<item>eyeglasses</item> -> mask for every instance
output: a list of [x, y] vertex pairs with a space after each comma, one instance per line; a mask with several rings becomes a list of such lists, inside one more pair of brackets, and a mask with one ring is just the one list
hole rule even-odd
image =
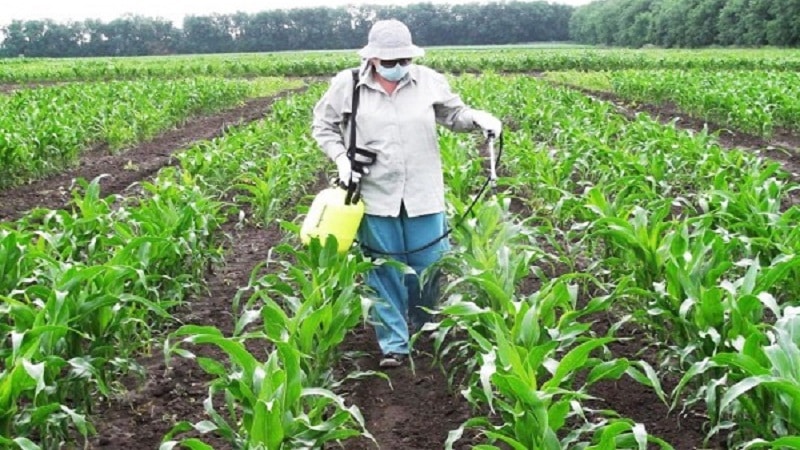
[[405, 66], [411, 63], [411, 58], [401, 58], [403, 59], [389, 60], [381, 60], [380, 62], [381, 66], [385, 67], [386, 68], [390, 68], [395, 67], [398, 63], [402, 66]]

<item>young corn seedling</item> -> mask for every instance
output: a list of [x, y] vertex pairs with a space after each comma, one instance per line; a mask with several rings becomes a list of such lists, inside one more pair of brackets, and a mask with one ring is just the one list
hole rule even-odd
[[[495, 202], [487, 202], [456, 236], [460, 244], [456, 252], [443, 258], [439, 268], [456, 277], [444, 289], [449, 298], [435, 313], [441, 318], [439, 323], [426, 325], [425, 330], [434, 332], [437, 359], [461, 362], [465, 368], [451, 368], [451, 384], [459, 370], [463, 370], [467, 379], [462, 393], [474, 407], [488, 410], [498, 418], [480, 417], [471, 419], [450, 434], [445, 448], [452, 448], [468, 427], [478, 429], [488, 442], [482, 448], [494, 448], [500, 442], [516, 449], [543, 448], [554, 449], [591, 442], [582, 434], [591, 431], [604, 436], [600, 441], [638, 442], [643, 447], [649, 440], [670, 449], [666, 444], [641, 432], [640, 426], [624, 421], [593, 427], [589, 421], [562, 440], [570, 422], [585, 415], [579, 401], [590, 398], [584, 388], [601, 379], [616, 379], [627, 373], [658, 387], [652, 368], [645, 376], [626, 360], [602, 361], [589, 355], [611, 342], [613, 338], [589, 338], [590, 324], [578, 322], [579, 317], [608, 309], [610, 297], [591, 300], [585, 308], [578, 310], [576, 302], [577, 288], [566, 281], [575, 277], [568, 276], [548, 282], [537, 292], [526, 297], [517, 294], [517, 285], [530, 271], [533, 257], [539, 255], [529, 243], [533, 240], [525, 226], [511, 223], [506, 210]], [[580, 371], [590, 371], [589, 380], [580, 386], [573, 386]]]
[[[210, 388], [205, 407], [212, 421], [195, 424], [180, 423], [167, 437], [162, 449], [170, 449], [179, 442], [170, 440], [174, 434], [191, 429], [215, 431], [238, 448], [278, 449], [303, 447], [318, 448], [327, 442], [363, 435], [371, 438], [356, 407], [346, 407], [342, 398], [325, 388], [334, 384], [331, 372], [337, 358], [337, 349], [349, 331], [365, 316], [368, 302], [364, 311], [354, 280], [372, 268], [372, 264], [351, 255], [339, 255], [335, 239], [328, 239], [324, 247], [315, 239], [306, 252], [298, 252], [286, 245], [277, 250], [280, 254], [293, 255], [297, 263], [283, 262], [285, 275], [270, 274], [254, 279], [246, 290], [255, 290], [246, 303], [235, 330], [236, 337], [226, 338], [214, 327], [185, 326], [173, 334], [173, 338], [183, 339], [170, 347], [169, 353], [194, 358], [182, 345], [189, 344], [214, 344], [227, 353], [232, 367], [226, 368], [222, 363], [205, 358], [198, 358], [201, 367], [216, 378]], [[265, 363], [260, 363], [243, 345], [244, 339], [265, 339], [273, 348]], [[227, 417], [215, 409], [214, 400], [217, 393], [225, 393]], [[247, 328], [260, 317], [263, 321], [262, 330], [256, 332]]]
[[782, 310], [777, 310], [778, 318], [775, 325], [762, 330], [754, 330], [733, 342], [732, 351], [721, 352], [696, 363], [687, 371], [676, 389], [677, 394], [698, 377], [704, 377], [706, 381], [700, 392], [704, 394], [714, 427], [709, 431], [709, 437], [717, 433], [728, 430], [735, 443], [732, 448], [791, 448], [800, 442], [800, 413], [797, 409], [800, 399], [800, 325], [800, 308], [788, 306]]
[[[329, 238], [324, 246], [315, 238], [305, 251], [298, 251], [287, 245], [277, 247], [273, 256], [284, 256], [281, 260], [267, 262], [267, 267], [274, 265], [283, 269], [278, 273], [270, 273], [254, 280], [246, 290], [254, 290], [245, 303], [242, 318], [236, 325], [236, 334], [244, 333], [247, 325], [260, 316], [263, 320], [263, 332], [266, 338], [273, 342], [289, 342], [300, 351], [302, 357], [300, 363], [311, 385], [328, 385], [332, 380], [331, 370], [338, 359], [340, 345], [344, 340], [347, 333], [368, 316], [371, 301], [365, 295], [357, 282], [373, 268], [373, 263], [354, 254], [338, 254], [335, 238]], [[234, 301], [235, 306], [240, 304], [241, 291]], [[255, 267], [254, 273], [262, 271], [264, 267]]]
[[598, 217], [590, 226], [590, 237], [604, 242], [607, 259], [612, 259], [608, 266], [617, 267], [624, 273], [630, 273], [638, 285], [647, 288], [663, 278], [664, 263], [669, 253], [669, 245], [673, 235], [672, 230], [673, 224], [664, 220], [671, 212], [671, 202], [662, 202], [661, 206], [651, 212], [639, 207], [632, 208], [630, 219], [613, 214], [625, 215], [626, 211], [619, 211], [610, 207], [599, 191], [592, 189], [589, 194], [588, 206]]
[[[488, 441], [484, 448], [497, 448], [493, 444], [499, 441], [515, 449], [543, 448], [556, 449], [588, 445], [591, 433], [602, 435], [601, 442], [611, 439], [621, 442], [635, 443], [643, 448], [648, 440], [670, 449], [666, 443], [644, 433], [641, 427], [628, 421], [604, 421], [594, 424], [586, 418], [590, 412], [580, 406], [581, 401], [592, 398], [586, 393], [587, 386], [605, 379], [619, 379], [624, 373], [655, 387], [659, 385], [652, 368], [644, 375], [624, 358], [607, 361], [590, 357], [591, 353], [611, 342], [613, 338], [590, 338], [587, 332], [591, 324], [578, 322], [579, 317], [607, 309], [610, 297], [591, 300], [585, 309], [575, 310], [576, 290], [562, 279], [555, 279], [531, 296], [511, 299], [509, 303], [514, 306], [514, 315], [508, 315], [508, 309], [496, 311], [469, 300], [460, 294], [451, 296], [438, 312], [442, 322], [426, 327], [436, 332], [437, 344], [441, 342], [443, 333], [449, 332], [456, 336], [455, 341], [440, 352], [442, 358], [455, 347], [459, 349], [458, 359], [468, 359], [466, 364], [474, 367], [462, 393], [473, 406], [483, 410], [487, 409], [499, 418], [481, 417], [471, 419], [450, 434], [445, 448], [452, 448], [467, 428], [477, 428]], [[586, 380], [577, 385], [577, 373], [589, 373]], [[583, 419], [583, 424], [575, 429], [575, 421]]]
[[[244, 346], [238, 338], [226, 338], [214, 327], [184, 326], [172, 336], [184, 338], [170, 347], [169, 352], [193, 358], [193, 354], [182, 347], [187, 344], [214, 344], [229, 357], [229, 366], [211, 358], [198, 358], [198, 362], [206, 372], [216, 377], [209, 388], [208, 398], [204, 402], [204, 409], [211, 419], [192, 424], [186, 422], [178, 423], [166, 437], [159, 449], [169, 450], [179, 445], [203, 449], [213, 448], [198, 439], [172, 440], [175, 435], [193, 428], [203, 433], [215, 432], [227, 440], [236, 449], [248, 450], [252, 449], [277, 450], [288, 448], [320, 448], [327, 443], [361, 435], [371, 437], [364, 427], [364, 420], [356, 406], [347, 407], [342, 398], [329, 390], [308, 384], [307, 374], [302, 370], [301, 360], [304, 356], [291, 342], [273, 342], [274, 348], [263, 362], [259, 362]], [[221, 395], [225, 400], [224, 409], [218, 410], [214, 403]]]

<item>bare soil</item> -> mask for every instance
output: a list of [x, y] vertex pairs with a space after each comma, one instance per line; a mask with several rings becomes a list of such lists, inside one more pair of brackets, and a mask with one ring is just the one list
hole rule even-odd
[[[390, 382], [378, 377], [371, 377], [346, 384], [343, 393], [362, 410], [369, 430], [382, 449], [426, 450], [442, 448], [450, 430], [456, 429], [470, 417], [470, 408], [460, 394], [449, 390], [446, 378], [441, 369], [433, 364], [431, 342], [418, 341], [414, 354], [414, 369], [409, 365], [392, 369], [379, 369], [378, 364], [380, 353], [374, 332], [371, 327], [359, 327], [349, 337], [344, 346], [344, 350], [362, 353], [367, 355], [353, 360], [343, 360], [342, 367], [346, 372], [372, 370], [376, 371], [383, 370], [390, 378]], [[376, 445], [365, 438], [344, 442], [344, 448], [348, 450], [359, 450], [376, 449]], [[456, 448], [461, 449], [471, 448], [470, 441], [465, 439], [458, 442]]]
[[670, 103], [659, 105], [627, 101], [614, 93], [584, 89], [562, 84], [562, 86], [577, 90], [591, 97], [609, 102], [615, 105], [618, 111], [633, 121], [637, 113], [646, 113], [663, 124], [672, 123], [677, 118], [676, 125], [680, 128], [699, 132], [706, 128], [710, 133], [716, 133], [721, 145], [730, 149], [737, 148], [749, 150], [779, 162], [785, 171], [792, 175], [796, 180], [800, 179], [800, 135], [795, 131], [787, 129], [776, 129], [771, 139], [769, 139], [735, 130], [729, 127], [689, 115], [674, 104]]
[[43, 81], [41, 82], [19, 83], [0, 83], [0, 94], [9, 94], [15, 91], [23, 89], [32, 89], [56, 85], [59, 84], [66, 84], [62, 82], [53, 82]]
[[[151, 356], [143, 357], [139, 362], [148, 371], [145, 380], [127, 380], [126, 386], [129, 390], [124, 396], [101, 403], [93, 418], [98, 434], [90, 440], [89, 449], [158, 449], [163, 437], [177, 422], [184, 421], [195, 422], [209, 418], [204, 414], [203, 402], [208, 395], [208, 377], [194, 360], [177, 357], [172, 358], [169, 365], [165, 364], [162, 348], [157, 347]], [[249, 277], [255, 265], [265, 260], [269, 249], [278, 243], [283, 236], [277, 226], [266, 230], [248, 225], [237, 230], [234, 223], [225, 224], [225, 231], [229, 236], [225, 265], [210, 272], [207, 281], [207, 293], [192, 300], [179, 310], [173, 312], [176, 319], [176, 327], [181, 324], [214, 325], [228, 336], [232, 334], [235, 322], [231, 302], [239, 287], [247, 286]], [[209, 346], [199, 346], [190, 350], [199, 355], [224, 361], [225, 357], [220, 351]], [[203, 438], [216, 449], [231, 448], [226, 442], [213, 436]]]
[[101, 145], [83, 154], [75, 167], [41, 180], [0, 192], [0, 221], [16, 219], [32, 208], [41, 207], [54, 209], [65, 207], [69, 200], [70, 189], [76, 179], [81, 178], [91, 180], [101, 175], [106, 176], [99, 182], [104, 195], [120, 194], [134, 183], [149, 178], [163, 167], [174, 163], [173, 154], [197, 141], [212, 139], [222, 135], [230, 127], [264, 118], [274, 100], [284, 94], [274, 96], [250, 100], [241, 106], [215, 114], [190, 119], [183, 126], [166, 132], [150, 141], [137, 145], [123, 152], [111, 154], [106, 145]]

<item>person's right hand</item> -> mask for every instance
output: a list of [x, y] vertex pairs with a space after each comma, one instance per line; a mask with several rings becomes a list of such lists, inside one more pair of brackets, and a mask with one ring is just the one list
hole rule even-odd
[[345, 186], [349, 186], [351, 180], [356, 183], [358, 183], [361, 177], [360, 173], [352, 170], [351, 162], [346, 153], [341, 153], [335, 160], [338, 169], [339, 179]]

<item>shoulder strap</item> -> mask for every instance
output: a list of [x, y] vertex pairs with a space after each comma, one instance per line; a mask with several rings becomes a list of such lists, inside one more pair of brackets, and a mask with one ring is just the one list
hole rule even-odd
[[[375, 163], [377, 157], [377, 153], [364, 149], [358, 148], [356, 144], [356, 118], [359, 101], [360, 92], [359, 83], [359, 73], [358, 69], [352, 69], [353, 83], [353, 87], [352, 102], [350, 120], [350, 138], [347, 155], [350, 160], [352, 170], [362, 174], [366, 173], [364, 168]], [[348, 183], [348, 193], [345, 199], [345, 204], [349, 204], [358, 202], [360, 198], [360, 183]]]
[[350, 127], [349, 153], [354, 152], [356, 148], [356, 116], [359, 103], [360, 90], [358, 85], [359, 83], [359, 69], [352, 69], [353, 85], [352, 102], [349, 129]]

